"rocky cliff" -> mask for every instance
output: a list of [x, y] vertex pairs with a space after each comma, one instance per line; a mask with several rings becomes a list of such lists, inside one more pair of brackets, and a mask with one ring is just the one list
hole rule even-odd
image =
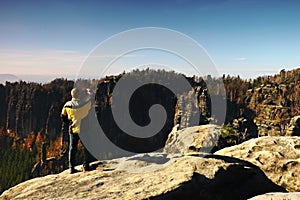
[[279, 75], [272, 76], [259, 77], [253, 81], [253, 87], [247, 91], [247, 94], [245, 100], [247, 107], [254, 111], [255, 115], [253, 119], [258, 128], [258, 136], [274, 135], [278, 136], [283, 135], [299, 135], [300, 133], [298, 129], [290, 128], [294, 122], [290, 120], [296, 116], [300, 115], [300, 109], [299, 111], [300, 103], [299, 99], [300, 97], [300, 69], [296, 69], [291, 71], [285, 72], [285, 70], [281, 70]]
[[[292, 71], [286, 72], [282, 70], [279, 75], [262, 77], [252, 80], [243, 80], [237, 77], [224, 76], [220, 79], [206, 78], [208, 79], [196, 78], [186, 78], [194, 89], [198, 102], [194, 103], [189, 92], [183, 94], [177, 99], [171, 96], [165, 98], [167, 103], [162, 102], [159, 98], [166, 95], [165, 90], [152, 92], [155, 88], [148, 87], [140, 96], [149, 96], [150, 92], [154, 94], [152, 98], [138, 100], [149, 101], [149, 105], [152, 103], [164, 103], [165, 109], [173, 116], [168, 117], [169, 131], [174, 125], [178, 124], [180, 129], [194, 125], [200, 124], [206, 124], [211, 121], [219, 121], [211, 115], [212, 108], [210, 96], [214, 96], [223, 95], [227, 97], [227, 110], [225, 123], [231, 123], [239, 132], [243, 132], [250, 137], [269, 135], [295, 135], [299, 134], [299, 129], [297, 129], [297, 121], [291, 121], [292, 118], [300, 114], [299, 108], [300, 106], [300, 68]], [[7, 82], [5, 86], [0, 84], [0, 128], [3, 130], [11, 130], [21, 137], [26, 137], [28, 133], [41, 131], [46, 133], [50, 136], [56, 136], [60, 133], [61, 123], [59, 117], [60, 111], [63, 105], [70, 97], [69, 92], [73, 86], [74, 82], [61, 79], [57, 79], [48, 84], [40, 85], [42, 84], [19, 82], [11, 83]], [[107, 109], [111, 104], [113, 89], [116, 83], [123, 75], [108, 77], [101, 79], [97, 87], [96, 96], [97, 112], [107, 114]], [[134, 75], [142, 77], [146, 74], [153, 73], [152, 77], [162, 80], [166, 82], [172, 79], [173, 73], [169, 72], [157, 72], [149, 70], [140, 72]], [[190, 121], [194, 114], [195, 109], [200, 110], [200, 120], [195, 124]], [[145, 124], [149, 118], [141, 115], [136, 117], [137, 124]], [[131, 108], [134, 110], [145, 110], [142, 105], [136, 105]], [[219, 88], [222, 81], [226, 90], [226, 94]], [[206, 84], [210, 84], [212, 91], [207, 90]], [[111, 124], [108, 128], [114, 128], [115, 124]], [[137, 81], [145, 81], [137, 78]], [[97, 84], [97, 80], [92, 84]]]
[[[209, 76], [204, 79], [196, 77], [190, 78], [186, 77], [193, 89], [181, 94], [176, 97], [171, 93], [163, 88], [159, 88], [155, 85], [149, 85], [135, 94], [136, 100], [132, 100], [131, 111], [133, 119], [138, 125], [147, 125], [149, 121], [148, 113], [150, 105], [161, 104], [167, 110], [168, 117], [165, 125], [156, 138], [151, 139], [147, 143], [156, 143], [163, 146], [174, 126], [179, 129], [183, 129], [193, 125], [213, 123], [218, 123], [216, 116], [212, 116], [212, 110], [219, 107], [211, 107], [211, 97], [226, 96], [227, 110], [225, 124], [229, 123], [228, 130], [224, 132], [224, 140], [220, 141], [217, 149], [242, 142], [251, 138], [268, 135], [281, 136], [287, 135], [292, 136], [300, 135], [299, 127], [300, 87], [300, 68], [289, 72], [281, 71], [279, 75], [260, 77], [253, 80], [243, 80], [238, 77], [224, 76], [220, 79], [215, 79]], [[61, 144], [61, 123], [59, 115], [63, 104], [71, 98], [69, 93], [73, 86], [73, 81], [57, 79], [48, 84], [42, 84], [19, 82], [0, 85], [0, 134], [4, 133], [15, 139], [12, 146], [20, 145], [29, 149], [34, 149], [34, 142], [42, 138], [48, 152], [42, 154], [52, 158], [58, 155]], [[122, 131], [116, 125], [112, 117], [110, 107], [112, 103], [113, 90], [117, 82], [123, 75], [106, 77], [99, 81], [95, 80], [92, 84], [97, 84], [95, 103], [99, 122], [110, 136], [114, 136], [116, 142], [123, 143]], [[160, 71], [159, 73], [151, 70], [138, 71], [137, 82], [145, 81], [139, 78], [146, 74], [158, 74], [155, 80], [171, 81], [173, 72]], [[140, 150], [148, 145], [131, 138], [127, 144], [135, 144], [137, 152], [143, 152]], [[45, 175], [53, 172], [50, 167], [55, 165], [49, 164], [44, 172], [37, 175]], [[196, 122], [191, 119], [197, 114], [196, 109], [200, 112], [200, 120]], [[59, 162], [59, 169], [63, 169], [65, 165]], [[196, 96], [197, 102], [192, 99], [193, 91]], [[220, 87], [223, 82], [227, 93]], [[212, 91], [207, 89], [207, 84], [211, 86]], [[43, 156], [38, 155], [40, 163]], [[91, 81], [87, 81], [86, 85], [89, 86]], [[50, 163], [56, 162], [53, 158]], [[43, 149], [39, 146], [38, 151]]]
[[1, 85], [0, 90], [1, 105], [0, 108], [0, 127], [5, 130], [11, 130], [16, 133], [20, 137], [25, 137], [32, 132], [37, 133], [42, 131], [52, 137], [59, 133], [61, 124], [59, 117], [61, 109], [65, 101], [71, 97], [69, 93], [73, 86], [74, 82], [60, 79], [56, 79], [50, 83], [43, 85], [35, 83], [18, 82], [12, 83], [7, 82], [5, 86]]
[[[293, 191], [299, 191], [299, 163], [300, 153], [299, 149], [300, 139], [296, 137], [274, 137], [270, 136], [253, 139], [238, 145], [226, 148], [214, 154], [202, 153], [201, 148], [212, 144], [205, 143], [202, 135], [206, 135], [209, 139], [211, 130], [220, 131], [220, 127], [212, 125], [193, 127], [185, 130], [193, 135], [192, 139], [178, 138], [167, 145], [176, 145], [181, 144], [180, 149], [188, 150], [176, 154], [156, 153], [142, 154], [94, 163], [95, 170], [88, 172], [71, 174], [67, 171], [57, 174], [33, 179], [20, 184], [4, 192], [0, 197], [2, 199], [80, 199], [200, 199], [248, 199], [266, 193]], [[177, 135], [189, 135], [183, 130], [173, 134]], [[299, 193], [288, 195], [294, 199], [299, 198]], [[281, 196], [288, 196], [281, 193]]]

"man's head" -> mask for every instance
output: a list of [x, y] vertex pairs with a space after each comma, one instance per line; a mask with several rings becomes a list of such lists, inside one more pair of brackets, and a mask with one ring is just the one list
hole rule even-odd
[[80, 93], [78, 89], [76, 88], [74, 88], [71, 90], [71, 94], [72, 98], [79, 98], [80, 97]]

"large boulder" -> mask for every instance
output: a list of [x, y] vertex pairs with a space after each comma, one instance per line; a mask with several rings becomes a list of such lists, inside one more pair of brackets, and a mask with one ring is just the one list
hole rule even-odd
[[238, 145], [226, 148], [225, 148], [214, 153], [217, 155], [223, 155], [238, 158], [243, 160], [248, 161], [256, 165], [265, 172], [266, 175], [275, 183], [283, 187], [287, 190], [291, 192], [300, 191], [300, 138], [295, 136], [293, 137], [283, 137], [267, 136], [250, 140]]
[[251, 163], [237, 159], [224, 156], [214, 155], [210, 155], [205, 158], [200, 155], [187, 156], [160, 154], [144, 154], [107, 161], [101, 164], [94, 170], [89, 172], [70, 174], [66, 171], [59, 174], [47, 176], [26, 181], [4, 192], [0, 197], [0, 199], [136, 199], [204, 199], [209, 200], [246, 199], [261, 194], [269, 192], [285, 192], [283, 188], [278, 186], [268, 179], [260, 169]]
[[210, 153], [213, 148], [217, 145], [218, 139], [221, 134], [221, 127], [216, 125], [208, 124], [209, 125], [205, 125], [190, 127], [180, 130], [173, 129], [171, 133], [169, 135], [164, 148], [164, 152], [167, 153], [174, 153], [187, 154], [196, 152], [209, 153]]

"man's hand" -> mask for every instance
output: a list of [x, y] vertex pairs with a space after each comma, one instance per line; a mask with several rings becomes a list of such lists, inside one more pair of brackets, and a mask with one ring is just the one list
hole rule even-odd
[[93, 96], [94, 96], [94, 92], [89, 88], [87, 88], [86, 91], [87, 94], [86, 101], [90, 101]]

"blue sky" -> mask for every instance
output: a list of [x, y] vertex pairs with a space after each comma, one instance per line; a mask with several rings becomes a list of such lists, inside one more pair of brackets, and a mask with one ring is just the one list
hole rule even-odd
[[0, 74], [13, 74], [29, 80], [46, 80], [45, 76], [58, 77], [75, 77], [80, 68], [81, 64], [90, 51], [101, 42], [113, 35], [129, 29], [143, 27], [160, 27], [172, 29], [183, 33], [191, 37], [204, 47], [214, 62], [220, 74], [226, 74], [239, 75], [245, 78], [255, 77], [259, 75], [272, 74], [279, 72], [281, 68], [289, 69], [298, 68], [300, 64], [300, 11], [300, 2], [295, 0], [280, 1], [276, 0], [203, 0], [145, 1], [141, 0], [133, 1], [116, 0], [106, 1], [68, 1], [64, 0], [42, 1], [0, 0]]

